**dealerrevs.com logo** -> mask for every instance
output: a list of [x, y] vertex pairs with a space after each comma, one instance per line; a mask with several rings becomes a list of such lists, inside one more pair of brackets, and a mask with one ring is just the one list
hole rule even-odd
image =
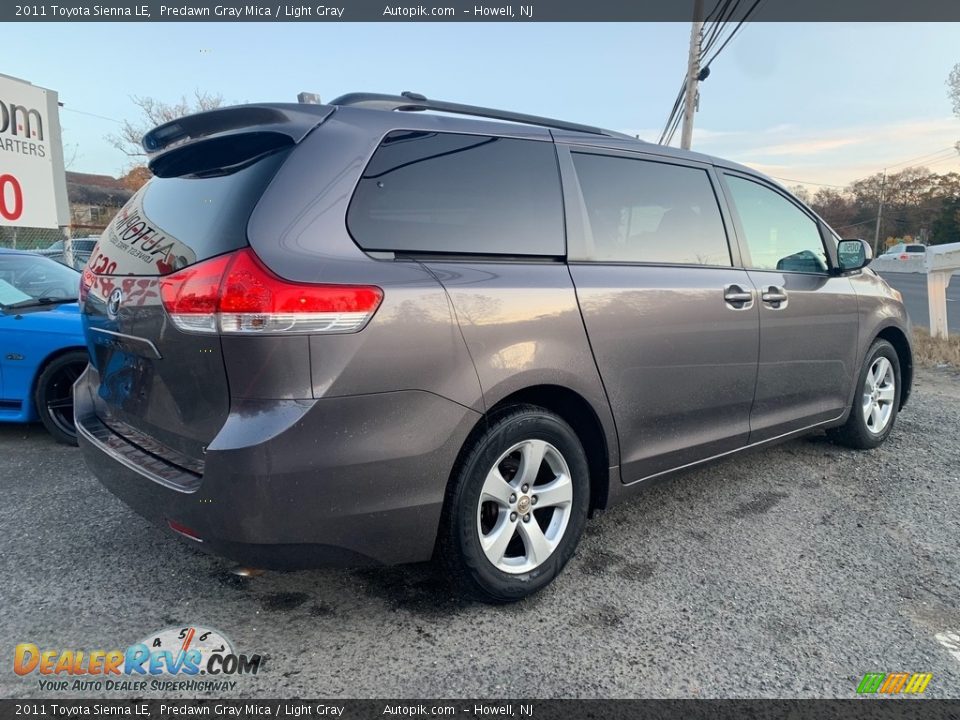
[[871, 694], [876, 693], [890, 695], [903, 694], [922, 694], [926, 689], [932, 678], [932, 673], [917, 673], [896, 672], [892, 673], [866, 673], [855, 691], [859, 694]]
[[237, 687], [236, 675], [257, 675], [263, 657], [258, 654], [238, 654], [224, 635], [218, 631], [197, 626], [179, 628], [168, 628], [152, 634], [124, 649], [96, 649], [90, 650], [42, 648], [34, 643], [20, 643], [15, 647], [13, 668], [16, 675], [37, 678], [40, 691], [54, 691], [141, 692], [150, 690], [162, 692], [181, 691], [229, 691]]

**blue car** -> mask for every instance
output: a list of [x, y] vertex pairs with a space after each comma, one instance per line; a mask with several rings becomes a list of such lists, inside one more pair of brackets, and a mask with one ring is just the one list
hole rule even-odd
[[28, 252], [0, 249], [0, 421], [25, 423], [40, 420], [56, 441], [76, 445], [76, 433], [73, 415], [73, 385], [86, 366], [88, 358], [77, 302], [80, 274], [74, 270], [46, 257]]

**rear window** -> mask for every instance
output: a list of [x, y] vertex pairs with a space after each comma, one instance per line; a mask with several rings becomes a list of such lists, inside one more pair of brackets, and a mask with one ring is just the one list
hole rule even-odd
[[926, 248], [922, 245], [909, 245], [905, 248], [907, 253], [925, 253]]
[[222, 174], [165, 178], [155, 177], [136, 193], [112, 221], [100, 239], [88, 265], [95, 273], [117, 275], [165, 275], [214, 256], [242, 247], [247, 244], [246, 226], [255, 204], [289, 152], [281, 150], [233, 172]]
[[362, 249], [414, 253], [535, 255], [561, 256], [565, 251], [560, 180], [554, 147], [548, 142], [486, 136], [397, 130], [386, 136], [362, 175], [348, 211], [348, 228]]

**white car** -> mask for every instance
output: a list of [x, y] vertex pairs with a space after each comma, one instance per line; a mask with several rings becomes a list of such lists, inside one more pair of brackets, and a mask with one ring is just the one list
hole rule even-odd
[[892, 257], [896, 256], [901, 260], [906, 260], [915, 255], [924, 255], [926, 251], [926, 246], [918, 243], [897, 243], [885, 251], [883, 255]]

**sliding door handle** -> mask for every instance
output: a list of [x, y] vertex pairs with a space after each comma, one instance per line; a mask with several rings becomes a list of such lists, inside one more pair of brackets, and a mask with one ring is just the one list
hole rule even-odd
[[746, 309], [752, 306], [753, 302], [753, 291], [743, 289], [740, 285], [734, 284], [729, 284], [724, 287], [724, 299], [726, 303], [734, 309]]
[[788, 296], [786, 292], [783, 288], [776, 286], [769, 286], [761, 292], [761, 299], [764, 303], [769, 305], [774, 309], [780, 309], [786, 306]]

